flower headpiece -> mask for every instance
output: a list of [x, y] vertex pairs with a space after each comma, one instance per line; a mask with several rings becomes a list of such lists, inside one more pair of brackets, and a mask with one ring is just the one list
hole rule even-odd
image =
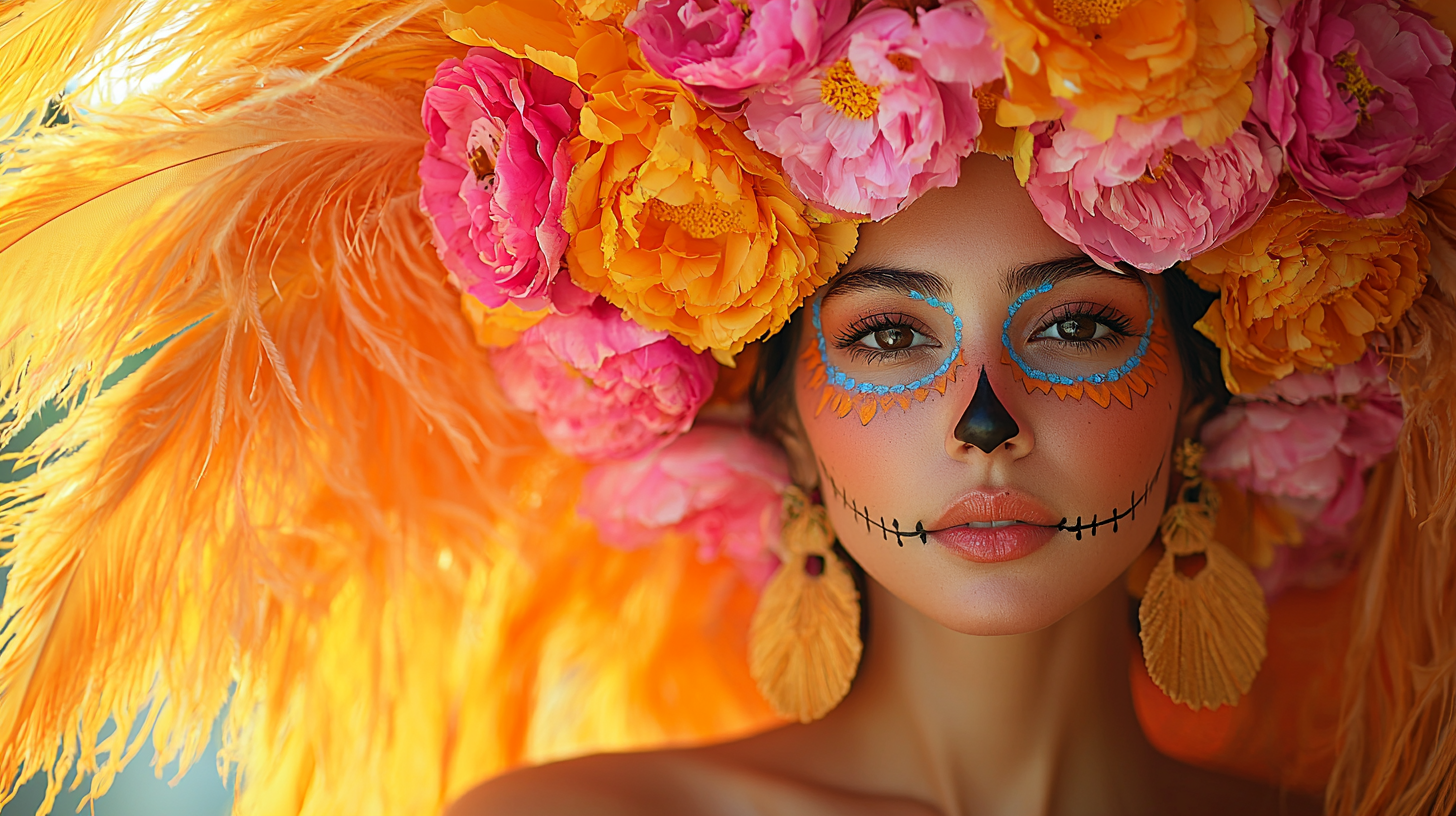
[[[659, 455], [691, 430], [719, 365], [776, 330], [852, 249], [854, 222], [892, 216], [929, 189], [956, 184], [962, 159], [984, 147], [986, 129], [1017, 128], [1013, 157], [1031, 199], [1054, 230], [1109, 268], [1126, 263], [1153, 274], [1176, 265], [1219, 297], [1197, 326], [1222, 349], [1224, 376], [1237, 404], [1209, 427], [1214, 472], [1271, 499], [1287, 496], [1288, 479], [1248, 475], [1262, 404], [1281, 415], [1324, 417], [1357, 391], [1304, 401], [1279, 396], [1283, 377], [1335, 377], [1352, 365], [1374, 377], [1387, 369], [1370, 344], [1396, 325], [1425, 286], [1428, 248], [1420, 205], [1408, 201], [1435, 188], [1456, 165], [1456, 82], [1450, 40], [1417, 10], [1394, 0], [1305, 0], [1257, 10], [1243, 0], [1144, 0], [1135, 3], [1017, 0], [954, 0], [929, 7], [833, 0], [647, 0], [632, 10], [494, 0], [458, 13], [454, 38], [478, 46], [441, 66], [424, 105], [431, 140], [422, 167], [421, 207], [430, 215], [438, 250], [492, 344], [503, 389], [562, 450], [603, 463]], [[1391, 433], [1365, 429], [1331, 437], [1296, 457], [1313, 462], [1354, 444], [1358, 466], [1322, 469], [1321, 499], [1354, 502], [1362, 472], [1395, 446]], [[557, 35], [537, 43], [513, 14]], [[1168, 33], [1155, 50], [1141, 39], [1154, 29]], [[598, 491], [584, 498], [588, 515], [616, 512], [593, 504]], [[1305, 509], [1328, 535], [1330, 514]]]

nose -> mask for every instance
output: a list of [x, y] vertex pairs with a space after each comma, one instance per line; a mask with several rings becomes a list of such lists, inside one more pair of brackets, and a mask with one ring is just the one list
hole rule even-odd
[[965, 444], [975, 446], [989, 455], [1020, 433], [1020, 427], [995, 393], [983, 365], [981, 369], [975, 392], [967, 408], [959, 420], [954, 431], [955, 438]]

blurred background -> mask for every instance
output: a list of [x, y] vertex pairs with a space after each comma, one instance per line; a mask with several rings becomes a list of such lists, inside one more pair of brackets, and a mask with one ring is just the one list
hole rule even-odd
[[[224, 784], [217, 770], [216, 753], [221, 737], [216, 726], [206, 752], [175, 786], [168, 783], [176, 774], [176, 765], [163, 769], [162, 779], [158, 777], [153, 750], [149, 742], [117, 778], [108, 793], [94, 802], [94, 816], [226, 816], [230, 811], [232, 795], [230, 786]], [[9, 804], [0, 810], [0, 816], [33, 816], [44, 799], [46, 783], [42, 775], [30, 781]], [[24, 446], [44, 429], [64, 416], [62, 411], [50, 407], [32, 419], [23, 432], [4, 452], [10, 452]], [[82, 780], [79, 789], [61, 793], [51, 813], [61, 816], [76, 813], [90, 781]], [[152, 355], [146, 353], [127, 360], [107, 381], [107, 387], [124, 378]], [[0, 458], [0, 482], [22, 477], [25, 473], [13, 471], [8, 460]], [[0, 568], [0, 597], [3, 597], [7, 569]]]

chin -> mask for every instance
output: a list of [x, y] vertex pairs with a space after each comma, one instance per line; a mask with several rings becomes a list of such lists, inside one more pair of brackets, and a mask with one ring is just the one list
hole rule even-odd
[[1151, 536], [1120, 536], [1114, 548], [1069, 550], [1083, 544], [1064, 534], [1042, 549], [1016, 561], [991, 564], [972, 563], [945, 551], [927, 551], [912, 564], [876, 556], [884, 554], [870, 552], [860, 562], [870, 577], [910, 607], [950, 630], [968, 635], [991, 636], [1024, 634], [1050, 627], [1100, 594], [1121, 576]]

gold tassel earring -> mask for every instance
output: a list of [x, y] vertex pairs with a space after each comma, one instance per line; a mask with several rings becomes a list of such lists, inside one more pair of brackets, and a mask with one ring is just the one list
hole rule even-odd
[[[1197, 710], [1235, 704], [1249, 689], [1265, 657], [1268, 615], [1262, 590], [1248, 566], [1223, 545], [1213, 540], [1219, 494], [1204, 483], [1199, 469], [1205, 448], [1193, 440], [1185, 440], [1175, 454], [1175, 465], [1185, 478], [1177, 501], [1166, 510], [1159, 526], [1165, 551], [1150, 575], [1139, 612], [1144, 657], [1150, 677], [1171, 699]], [[1202, 557], [1203, 564], [1191, 577], [1181, 566]]]
[[780, 716], [806, 723], [822, 718], [847, 695], [862, 653], [859, 595], [847, 566], [833, 552], [834, 535], [822, 505], [811, 501], [796, 487], [790, 486], [784, 497], [784, 520], [782, 542], [785, 560], [763, 591], [751, 623], [749, 647], [749, 671], [763, 696]]

